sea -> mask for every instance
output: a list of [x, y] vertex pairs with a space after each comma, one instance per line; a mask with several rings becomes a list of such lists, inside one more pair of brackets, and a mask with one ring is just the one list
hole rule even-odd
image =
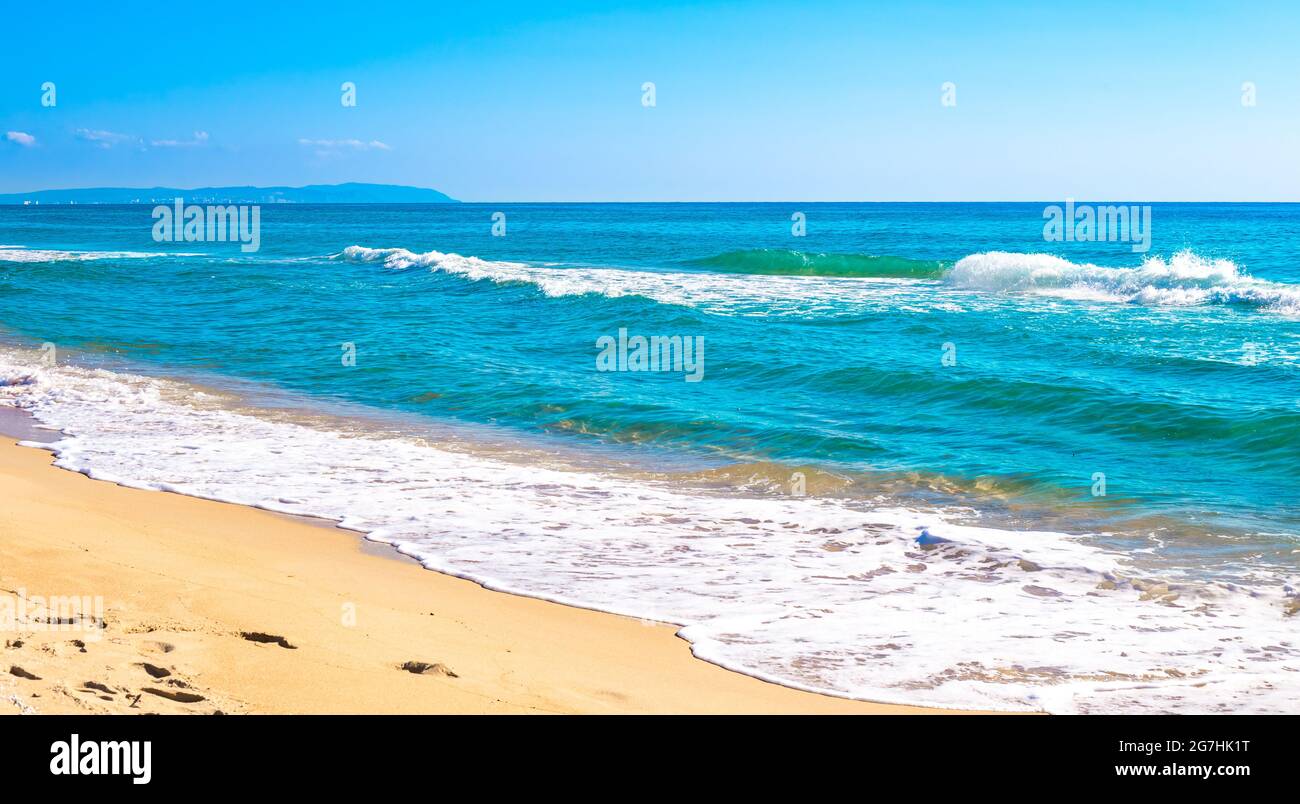
[[777, 683], [850, 698], [959, 708], [1059, 712], [1280, 712], [1300, 704], [1300, 204], [1150, 204], [1148, 242], [1091, 231], [1050, 234], [1052, 200], [1035, 203], [822, 203], [262, 205], [256, 252], [231, 241], [158, 239], [152, 205], [0, 206], [0, 404], [24, 409], [56, 435], [57, 465], [103, 480], [332, 520], [424, 563], [495, 589], [677, 626], [698, 658]]

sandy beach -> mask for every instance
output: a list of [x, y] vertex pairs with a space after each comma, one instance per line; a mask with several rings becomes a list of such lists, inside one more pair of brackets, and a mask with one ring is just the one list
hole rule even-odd
[[672, 627], [485, 590], [478, 584], [426, 570], [390, 549], [347, 531], [245, 507], [118, 486], [52, 467], [48, 451], [18, 446], [10, 436], [0, 446], [0, 606], [31, 615], [32, 601], [63, 596], [103, 601], [53, 625], [32, 620], [6, 628], [0, 664], [0, 713], [922, 713], [934, 710], [851, 701], [797, 691], [737, 674], [694, 658]]

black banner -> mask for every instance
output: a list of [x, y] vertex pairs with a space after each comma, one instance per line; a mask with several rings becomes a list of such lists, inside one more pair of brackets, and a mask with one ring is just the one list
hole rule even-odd
[[705, 775], [713, 786], [747, 789], [780, 780], [881, 791], [897, 784], [917, 785], [917, 793], [938, 788], [974, 793], [1030, 785], [1042, 796], [1084, 790], [1235, 791], [1263, 783], [1278, 789], [1291, 784], [1296, 717], [1195, 716], [1191, 717], [878, 716], [870, 717], [601, 717], [275, 716], [211, 717], [39, 716], [0, 718], [0, 740], [8, 749], [5, 782], [53, 792], [112, 788], [128, 794], [153, 790], [208, 793], [265, 785], [267, 789], [328, 790], [338, 784], [401, 783], [416, 793], [432, 772], [443, 783], [525, 785], [530, 778], [586, 786], [605, 772], [633, 773], [637, 787], [680, 783], [679, 772]]

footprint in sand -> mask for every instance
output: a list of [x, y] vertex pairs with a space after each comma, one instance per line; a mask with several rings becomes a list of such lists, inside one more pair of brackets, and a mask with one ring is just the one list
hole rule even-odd
[[175, 690], [167, 690], [155, 688], [142, 688], [143, 692], [147, 693], [180, 703], [194, 703], [201, 702], [205, 700], [204, 696], [192, 693]]
[[106, 685], [95, 681], [87, 681], [82, 683], [82, 691], [91, 691], [92, 693], [100, 693], [96, 695], [99, 699], [107, 701], [113, 701], [116, 692]]
[[459, 678], [458, 674], [453, 671], [445, 665], [440, 663], [429, 663], [418, 661], [407, 661], [399, 667], [401, 669], [414, 674], [429, 675], [441, 675], [453, 678]]
[[296, 647], [288, 642], [285, 637], [259, 632], [240, 632], [241, 637], [247, 640], [260, 643], [272, 644], [276, 644], [283, 648], [290, 649], [296, 649]]

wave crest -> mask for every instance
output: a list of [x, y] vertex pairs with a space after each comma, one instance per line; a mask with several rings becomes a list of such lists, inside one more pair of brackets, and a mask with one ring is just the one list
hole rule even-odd
[[1186, 306], [1210, 304], [1243, 305], [1289, 314], [1300, 314], [1300, 287], [1254, 278], [1246, 274], [1231, 260], [1206, 258], [1189, 251], [1182, 251], [1167, 259], [1151, 256], [1136, 268], [1105, 267], [1087, 263], [1077, 263], [1049, 254], [992, 251], [968, 256], [958, 261], [948, 275], [948, 281], [956, 287], [984, 291], [1027, 292], [1073, 298], [1136, 303], [1160, 306]]
[[897, 292], [922, 293], [933, 303], [938, 288], [996, 293], [1026, 293], [1075, 299], [1163, 306], [1234, 305], [1289, 315], [1300, 315], [1300, 286], [1253, 278], [1228, 259], [1209, 259], [1184, 250], [1169, 258], [1149, 257], [1138, 267], [1129, 268], [1077, 263], [1046, 253], [984, 252], [963, 257], [950, 268], [939, 262], [848, 254], [812, 254], [782, 250], [752, 250], [729, 252], [686, 263], [702, 270], [668, 272], [596, 267], [560, 267], [491, 260], [435, 251], [420, 253], [401, 248], [374, 249], [353, 244], [331, 258], [361, 263], [378, 263], [394, 271], [422, 267], [434, 271], [502, 284], [531, 284], [549, 297], [599, 295], [611, 298], [638, 296], [660, 303], [684, 305], [726, 314], [778, 315], [816, 313], [889, 303]]

